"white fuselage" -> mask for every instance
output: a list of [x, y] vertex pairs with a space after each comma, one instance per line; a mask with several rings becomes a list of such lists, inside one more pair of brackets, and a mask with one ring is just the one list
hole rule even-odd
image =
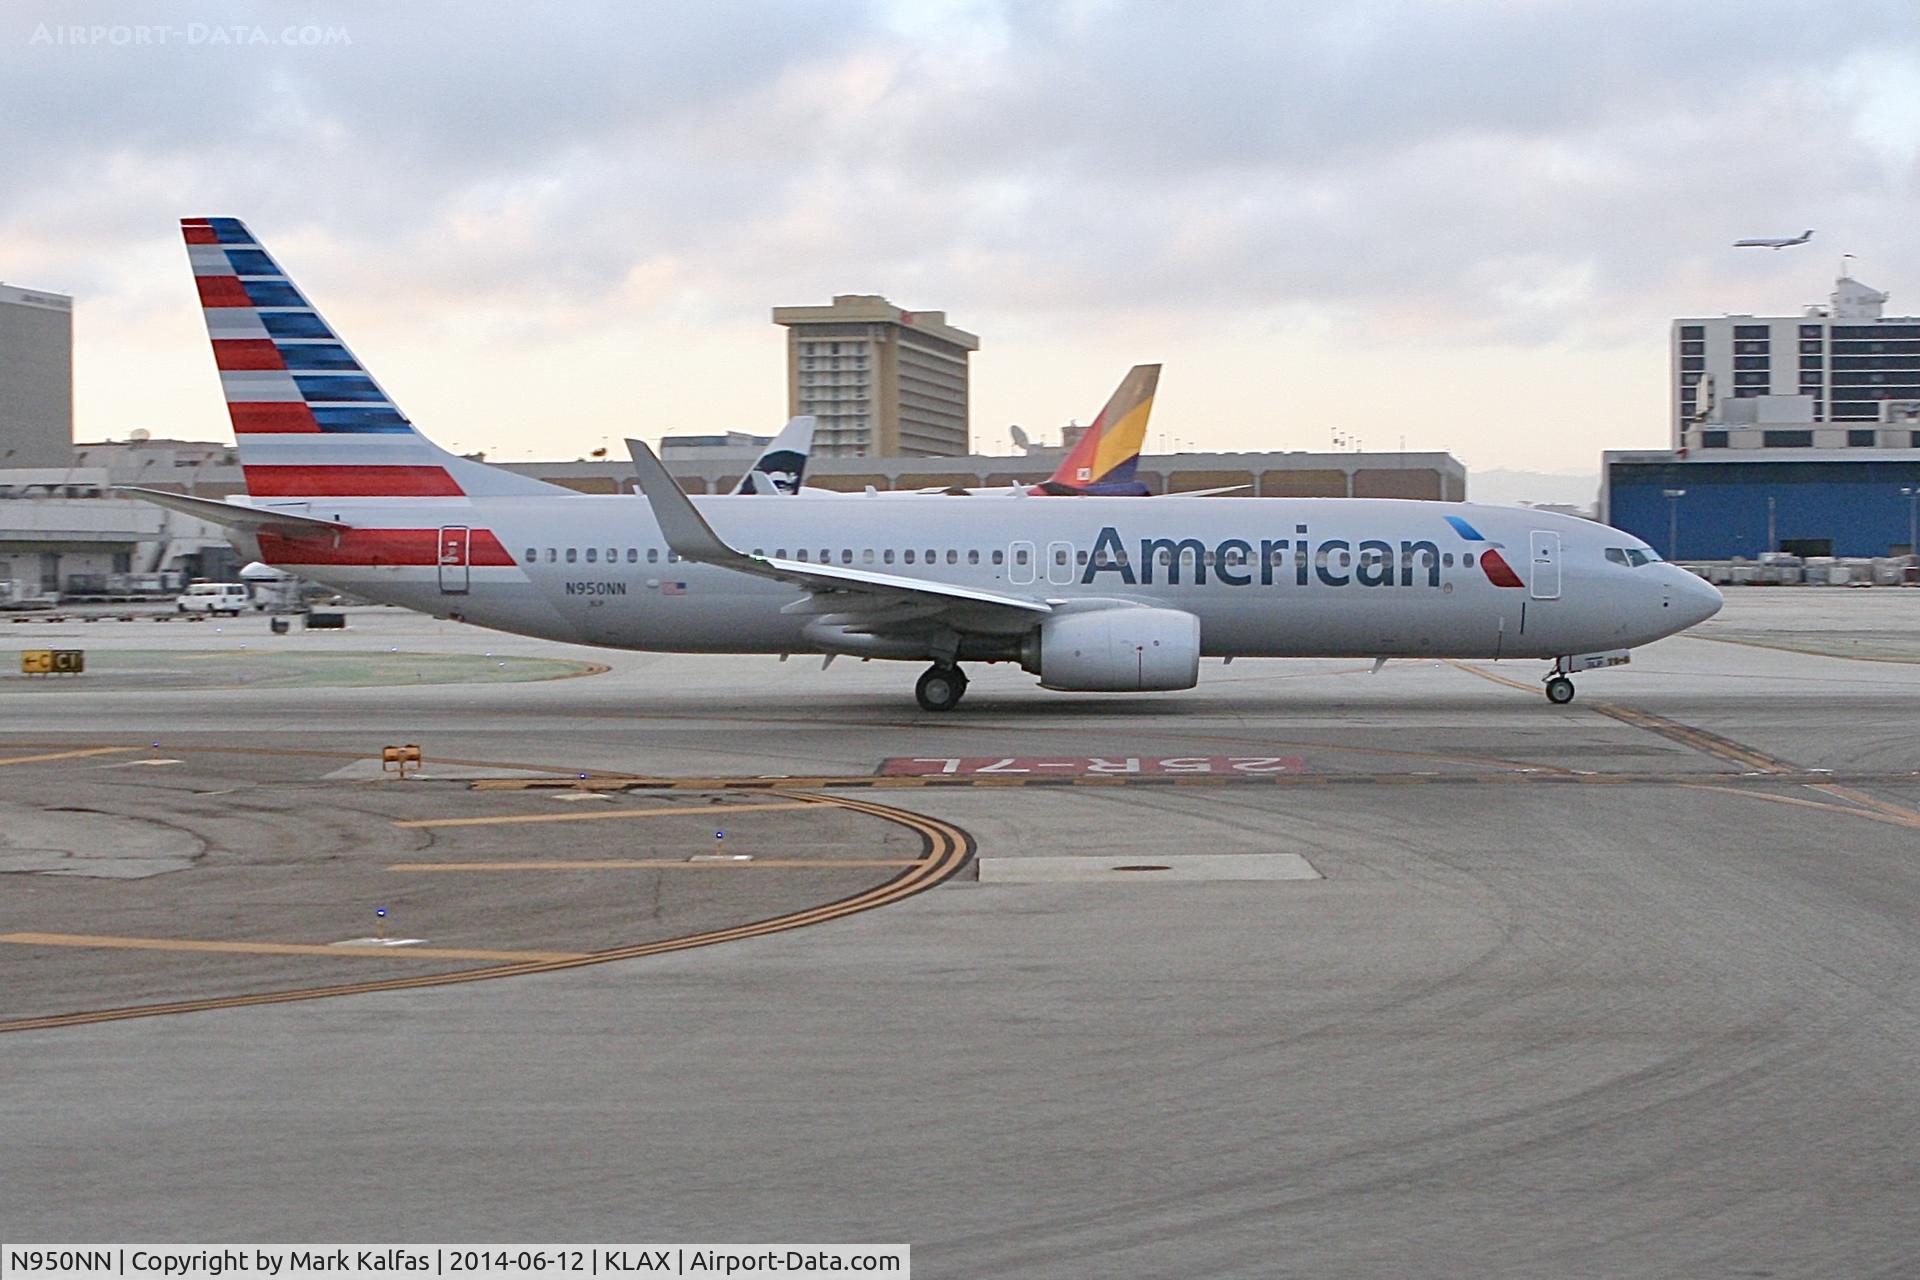
[[[1597, 523], [1525, 509], [1391, 499], [1178, 498], [928, 499], [916, 502], [788, 501], [760, 496], [713, 496], [694, 500], [718, 534], [740, 550], [1054, 602], [1121, 601], [1181, 610], [1198, 617], [1201, 651], [1210, 656], [1554, 657], [1635, 647], [1692, 626], [1719, 609], [1720, 595], [1691, 574], [1661, 562], [1631, 565], [1608, 559], [1607, 548], [1645, 548], [1640, 540]], [[441, 564], [324, 563], [292, 542], [261, 559], [360, 596], [498, 629], [563, 641], [632, 649], [730, 653], [863, 652], [854, 643], [824, 639], [804, 588], [673, 557], [643, 496], [558, 496], [312, 500], [301, 512], [367, 529], [443, 529]], [[1492, 549], [1522, 585], [1498, 585], [1483, 557]], [[505, 553], [481, 554], [489, 533]]]

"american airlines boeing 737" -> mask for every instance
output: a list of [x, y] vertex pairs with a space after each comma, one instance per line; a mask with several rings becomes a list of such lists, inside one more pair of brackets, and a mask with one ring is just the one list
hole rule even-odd
[[1628, 649], [1674, 634], [1715, 614], [1722, 602], [1715, 588], [1661, 559], [1639, 538], [1595, 523], [1526, 509], [1394, 499], [1079, 497], [1072, 501], [788, 502], [749, 495], [688, 498], [643, 443], [631, 442], [641, 495], [584, 495], [449, 453], [421, 436], [239, 220], [195, 217], [182, 224], [249, 491], [244, 499], [218, 501], [136, 488], [131, 493], [224, 525], [240, 553], [367, 598], [519, 634], [611, 647], [688, 652], [845, 655], [929, 663], [916, 692], [926, 710], [952, 709], [967, 690], [963, 662], [1016, 662], [1051, 690], [1180, 690], [1196, 685], [1202, 656], [1440, 657], [1547, 660], [1547, 697], [1569, 702], [1574, 672], [1624, 661]]

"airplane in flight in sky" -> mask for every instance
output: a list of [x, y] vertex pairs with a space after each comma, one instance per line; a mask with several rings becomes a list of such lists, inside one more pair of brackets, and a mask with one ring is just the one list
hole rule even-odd
[[1763, 247], [1776, 250], [1805, 243], [1815, 234], [1814, 229], [1807, 229], [1797, 236], [1772, 238], [1765, 237], [1741, 239], [1733, 242], [1733, 247]]
[[1701, 623], [1722, 605], [1717, 589], [1659, 557], [1639, 538], [1589, 521], [1521, 508], [1395, 499], [1278, 498], [1028, 501], [983, 515], [978, 502], [850, 503], [768, 501], [758, 495], [688, 498], [645, 445], [630, 441], [642, 494], [585, 495], [447, 452], [418, 432], [240, 220], [192, 217], [182, 227], [248, 487], [244, 499], [215, 500], [133, 487], [126, 492], [224, 525], [242, 555], [377, 601], [519, 634], [619, 648], [692, 652], [841, 655], [928, 663], [915, 694], [927, 711], [953, 709], [967, 690], [962, 663], [1015, 662], [1050, 689], [1129, 692], [1193, 688], [1202, 656], [1435, 657], [1547, 660], [1546, 695], [1557, 704], [1573, 699], [1573, 673], [1625, 661], [1626, 651]]

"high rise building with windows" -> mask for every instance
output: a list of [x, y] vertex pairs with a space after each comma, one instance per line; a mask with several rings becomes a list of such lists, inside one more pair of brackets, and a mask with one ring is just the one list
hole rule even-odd
[[969, 452], [968, 356], [980, 346], [978, 336], [948, 324], [944, 311], [905, 312], [878, 295], [836, 295], [829, 306], [775, 307], [772, 321], [788, 329], [789, 414], [815, 416], [814, 453], [824, 457], [965, 455]]
[[1730, 316], [1677, 319], [1672, 326], [1672, 429], [1676, 449], [1920, 448], [1920, 317], [1890, 317], [1883, 314], [1889, 295], [1844, 275], [1839, 278], [1827, 306], [1807, 307], [1802, 315], [1785, 317]]
[[0, 285], [0, 468], [65, 467], [73, 465], [72, 404], [72, 299], [64, 295]]

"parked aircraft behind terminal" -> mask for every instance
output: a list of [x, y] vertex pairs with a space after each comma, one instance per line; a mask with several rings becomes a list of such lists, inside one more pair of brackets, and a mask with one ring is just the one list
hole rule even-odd
[[644, 495], [584, 495], [444, 451], [418, 432], [239, 220], [194, 217], [182, 224], [249, 491], [245, 498], [220, 501], [136, 488], [128, 492], [224, 525], [243, 555], [371, 599], [526, 635], [613, 647], [698, 652], [847, 655], [926, 662], [916, 695], [927, 710], [952, 709], [967, 689], [962, 662], [1016, 662], [1052, 690], [1178, 690], [1196, 685], [1201, 656], [1441, 657], [1549, 660], [1548, 698], [1572, 699], [1571, 672], [1624, 660], [1626, 650], [1698, 624], [1721, 607], [1716, 589], [1659, 558], [1639, 538], [1592, 522], [1525, 509], [1410, 500], [1163, 497], [1151, 502], [1097, 496], [987, 508], [972, 502], [876, 503], [783, 502], [734, 495], [688, 498], [643, 443], [630, 442]]
[[[1101, 411], [1048, 479], [1033, 485], [1018, 483], [992, 487], [930, 488], [885, 491], [871, 488], [857, 497], [994, 496], [1154, 496], [1135, 476], [1161, 368], [1160, 364], [1134, 366], [1123, 379]], [[796, 490], [804, 497], [843, 497], [847, 494], [819, 488]], [[1210, 494], [1230, 491], [1215, 488], [1204, 492]]]
[[808, 414], [791, 418], [767, 446], [731, 491], [735, 495], [752, 494], [794, 495], [800, 491], [809, 457], [816, 419]]

